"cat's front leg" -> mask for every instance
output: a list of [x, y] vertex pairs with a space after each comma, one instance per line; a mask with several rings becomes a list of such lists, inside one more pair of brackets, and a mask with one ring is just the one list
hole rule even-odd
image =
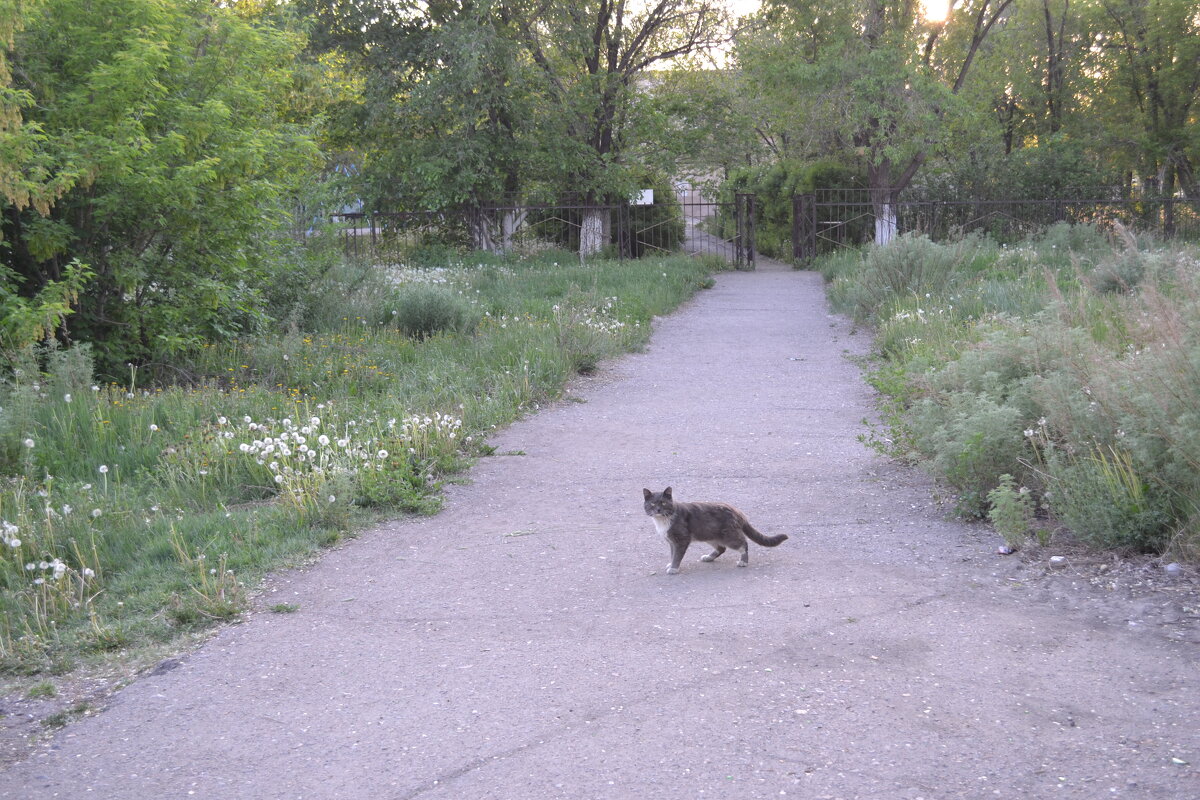
[[710, 562], [714, 561], [728, 549], [722, 545], [714, 545], [714, 550], [710, 553], [704, 556], [702, 556], [700, 560], [704, 562]]
[[679, 574], [679, 567], [686, 551], [690, 543], [690, 539], [678, 539], [669, 537], [668, 540], [670, 544], [672, 560], [667, 569], [667, 575]]

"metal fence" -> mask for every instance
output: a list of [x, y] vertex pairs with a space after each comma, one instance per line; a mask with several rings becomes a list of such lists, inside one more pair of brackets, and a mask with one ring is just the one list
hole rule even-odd
[[681, 253], [717, 255], [742, 268], [754, 268], [754, 197], [740, 194], [733, 202], [681, 202], [673, 197], [657, 203], [644, 205], [567, 203], [563, 204], [513, 204], [436, 211], [396, 212], [357, 212], [332, 215], [333, 229], [350, 257], [400, 261], [422, 248], [447, 246], [494, 252], [533, 253], [553, 249], [613, 258], [630, 258]]
[[[1082, 194], [1072, 198], [999, 200], [989, 199], [953, 200], [903, 198], [892, 206], [896, 233], [920, 233], [937, 241], [978, 231], [1000, 241], [1018, 240], [1041, 231], [1056, 223], [1091, 224], [1105, 227], [1117, 222], [1130, 229], [1155, 233], [1166, 238], [1200, 240], [1200, 202], [1175, 197], [1123, 198], [1107, 194], [1090, 197]], [[875, 241], [878, 206], [872, 203], [868, 189], [828, 190], [813, 194], [796, 196], [793, 200], [792, 257], [800, 263], [837, 248], [858, 246]]]
[[[767, 219], [755, 195], [740, 194], [726, 202], [667, 197], [654, 204], [532, 204], [524, 203], [432, 211], [344, 213], [333, 216], [333, 229], [350, 257], [401, 261], [430, 246], [530, 254], [555, 248], [590, 257], [629, 258], [680, 253], [715, 255], [742, 269], [755, 269], [759, 226], [769, 253], [801, 264], [824, 252], [875, 242], [878, 210], [866, 189], [824, 191], [793, 197], [789, 235], [786, 213], [773, 212]], [[1165, 237], [1200, 240], [1200, 203], [1179, 198], [1124, 198], [1100, 193], [1069, 198], [1005, 200], [985, 199], [931, 199], [904, 197], [892, 206], [894, 233], [919, 233], [939, 241], [978, 231], [1000, 241], [1020, 240], [1059, 222], [1112, 226], [1116, 222], [1136, 231], [1150, 231]]]

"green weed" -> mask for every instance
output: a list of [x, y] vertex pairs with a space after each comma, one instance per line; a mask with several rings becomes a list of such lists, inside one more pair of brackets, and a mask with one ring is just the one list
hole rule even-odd
[[668, 312], [707, 282], [716, 263], [684, 258], [585, 264], [549, 251], [531, 259], [457, 256], [436, 266], [310, 262], [298, 277], [301, 286], [277, 287], [283, 321], [278, 332], [195, 349], [167, 363], [129, 367], [127, 373], [97, 380], [87, 347], [62, 349], [52, 344], [23, 353], [0, 395], [0, 605], [0, 670], [22, 674], [63, 671], [80, 660], [172, 639], [182, 631], [234, 618], [245, 609], [247, 588], [269, 570], [297, 563], [383, 513], [435, 513], [441, 506], [440, 486], [489, 449], [487, 435], [556, 396], [572, 373], [646, 341], [652, 317]]
[[975, 238], [945, 245], [904, 237], [895, 247], [831, 256], [820, 263], [833, 304], [875, 327], [878, 357], [868, 378], [880, 394], [882, 423], [861, 438], [886, 453], [922, 462], [957, 490], [960, 510], [972, 516], [998, 512], [1015, 537], [1020, 526], [1003, 476], [1028, 489], [1030, 502], [1051, 512], [1081, 538], [1097, 546], [1127, 550], [1174, 550], [1184, 557], [1200, 555], [1200, 361], [1200, 262], [1194, 249], [1162, 247], [1118, 227], [1112, 240], [1096, 226], [1057, 226], [1027, 242], [997, 246]]

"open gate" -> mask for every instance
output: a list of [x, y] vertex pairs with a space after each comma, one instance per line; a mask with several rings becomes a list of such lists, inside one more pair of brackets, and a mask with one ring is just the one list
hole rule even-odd
[[[669, 221], [657, 220], [654, 225], [640, 226], [634, 223], [632, 231], [634, 241], [644, 253], [649, 242], [654, 242], [652, 248], [663, 253], [677, 252], [678, 242], [686, 253], [694, 255], [716, 255], [735, 265], [736, 269], [755, 270], [755, 196], [748, 194], [737, 194], [732, 202], [721, 202], [685, 197], [680, 201], [678, 218], [672, 217]], [[669, 245], [664, 241], [661, 231], [668, 227], [679, 234]]]

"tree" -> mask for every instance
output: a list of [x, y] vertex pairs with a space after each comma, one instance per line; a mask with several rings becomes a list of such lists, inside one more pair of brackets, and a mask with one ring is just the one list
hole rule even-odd
[[576, 188], [585, 209], [580, 238], [581, 255], [597, 253], [607, 239], [607, 212], [597, 205], [631, 192], [625, 156], [630, 145], [631, 115], [643, 86], [638, 85], [650, 67], [686, 58], [725, 41], [727, 14], [714, 0], [659, 0], [634, 11], [624, 0], [541, 0], [510, 5], [521, 42], [544, 77], [543, 87], [554, 114], [547, 127], [561, 146], [563, 184]]
[[264, 314], [258, 292], [268, 279], [273, 232], [289, 221], [284, 203], [290, 183], [316, 166], [317, 152], [305, 123], [285, 119], [296, 57], [304, 42], [298, 35], [241, 17], [235, 10], [199, 0], [43, 0], [26, 17], [26, 28], [13, 38], [14, 90], [32, 101], [25, 106], [25, 128], [36, 140], [16, 153], [18, 167], [34, 187], [26, 197], [6, 190], [3, 205], [4, 264], [27, 291], [64, 279], [69, 263], [85, 262], [95, 274], [65, 335], [92, 340], [106, 364], [121, 363], [253, 328]]
[[[947, 120], [956, 110], [956, 99], [986, 38], [1005, 17], [1012, 0], [970, 0], [955, 5], [944, 22], [924, 19], [920, 4], [909, 0], [861, 0], [835, 5], [809, 0], [769, 0], [759, 22], [782, 47], [738, 50], [739, 62], [749, 71], [768, 69], [767, 76], [786, 70], [788, 80], [761, 79], [757, 82], [765, 93], [799, 95], [806, 113], [799, 124], [805, 139], [814, 140], [820, 135], [811, 129], [811, 120], [834, 132], [823, 134], [841, 148], [853, 148], [864, 161], [876, 220], [875, 241], [886, 244], [896, 233], [896, 202], [944, 133]], [[787, 67], [769, 67], [772, 54]]]
[[[1133, 104], [1142, 133], [1137, 143], [1148, 186], [1158, 189], [1168, 201], [1180, 187], [1192, 199], [1200, 198], [1200, 187], [1193, 163], [1200, 146], [1195, 117], [1200, 86], [1200, 6], [1193, 0], [1103, 0], [1102, 5], [1108, 25], [1102, 40], [1103, 49], [1111, 56], [1107, 68], [1112, 81]], [[1168, 204], [1166, 226], [1169, 231], [1173, 224], [1172, 207]]]

